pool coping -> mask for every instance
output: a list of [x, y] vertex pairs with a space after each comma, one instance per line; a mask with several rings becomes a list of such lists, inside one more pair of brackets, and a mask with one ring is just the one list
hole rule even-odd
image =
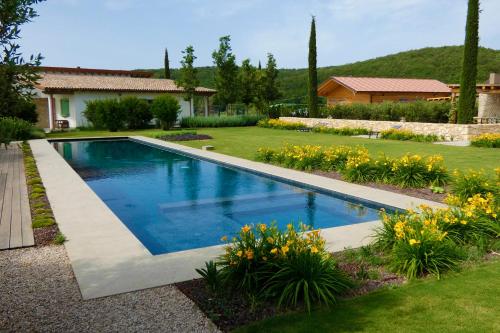
[[[67, 238], [65, 246], [83, 298], [89, 299], [154, 287], [196, 278], [197, 274], [194, 269], [203, 266], [205, 261], [212, 259], [222, 253], [223, 245], [213, 246], [153, 256], [51, 145], [47, 139], [29, 141], [55, 217], [61, 231]], [[243, 169], [277, 179], [283, 179], [315, 188], [341, 193], [368, 201], [402, 209], [414, 208], [420, 204], [426, 204], [430, 206], [444, 206], [439, 203], [332, 179], [316, 175], [243, 159], [210, 151], [206, 151], [156, 139], [139, 136], [129, 136], [132, 140], [185, 154], [195, 158], [204, 159], [228, 166]], [[338, 251], [348, 247], [358, 247], [368, 243], [374, 228], [380, 225], [380, 221], [373, 221], [344, 226], [324, 229], [321, 234], [325, 237], [329, 251]], [[65, 138], [59, 138], [50, 141], [57, 141]]]

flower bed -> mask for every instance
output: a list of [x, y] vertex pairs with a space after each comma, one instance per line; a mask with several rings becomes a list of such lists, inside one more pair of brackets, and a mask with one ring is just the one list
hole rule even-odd
[[495, 148], [500, 148], [500, 133], [497, 133], [493, 134], [485, 134], [474, 137], [471, 141], [471, 145], [474, 146], [478, 147]]
[[439, 141], [438, 136], [433, 134], [426, 135], [422, 134], [416, 134], [411, 131], [407, 130], [395, 129], [388, 129], [380, 132], [380, 139], [398, 140], [405, 141], [428, 142], [434, 142]]
[[363, 128], [353, 128], [349, 127], [337, 128], [332, 128], [321, 126], [308, 127], [302, 123], [296, 122], [285, 121], [278, 119], [263, 119], [257, 123], [257, 126], [267, 128], [279, 129], [288, 130], [306, 130], [318, 133], [324, 133], [329, 134], [349, 136], [360, 135], [365, 135], [369, 134], [370, 130]]
[[491, 250], [497, 250], [500, 246], [499, 242], [500, 232], [500, 208], [498, 200], [492, 192], [485, 195], [477, 194], [463, 201], [454, 196], [449, 196], [447, 201], [451, 206], [444, 209], [433, 209], [426, 206], [420, 206], [418, 211], [409, 211], [405, 213], [392, 215], [382, 214], [383, 227], [378, 230], [376, 237], [376, 243], [379, 248], [390, 253], [390, 261], [389, 266], [395, 271], [405, 275], [409, 278], [416, 278], [429, 273], [440, 276], [443, 272], [457, 267], [459, 263], [467, 258], [466, 247], [472, 246], [484, 252]]
[[404, 188], [420, 188], [432, 185], [443, 185], [448, 182], [449, 175], [443, 164], [443, 159], [439, 156], [422, 157], [418, 155], [406, 155], [395, 159], [384, 156], [377, 158], [372, 158], [365, 147], [338, 146], [326, 147], [308, 145], [304, 146], [295, 146], [287, 145], [277, 150], [266, 148], [260, 148], [257, 153], [257, 159], [266, 162], [294, 169], [311, 171], [316, 170], [340, 172], [345, 180], [358, 183], [374, 182], [394, 184]]

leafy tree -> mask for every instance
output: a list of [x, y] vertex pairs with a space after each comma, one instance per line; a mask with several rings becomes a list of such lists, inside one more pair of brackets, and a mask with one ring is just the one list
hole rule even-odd
[[216, 67], [215, 72], [215, 86], [217, 91], [216, 100], [224, 109], [228, 104], [236, 102], [238, 98], [238, 67], [236, 63], [235, 55], [231, 51], [230, 40], [230, 36], [224, 36], [219, 39], [220, 42], [218, 50], [213, 51], [212, 55], [213, 61]]
[[178, 115], [181, 111], [180, 105], [176, 98], [170, 95], [162, 95], [155, 98], [152, 103], [151, 108], [153, 115], [160, 121], [161, 129], [169, 129], [174, 125], [177, 120]]
[[28, 61], [25, 61], [20, 51], [19, 39], [22, 25], [31, 21], [38, 16], [33, 6], [45, 0], [2, 0], [0, 3], [0, 42], [1, 46], [0, 79], [0, 116], [15, 116], [33, 122], [37, 122], [37, 116], [32, 99], [34, 86], [39, 77], [35, 68], [40, 65], [42, 58], [41, 54], [35, 55], [31, 55]]
[[244, 59], [239, 70], [240, 97], [241, 101], [247, 106], [255, 102], [257, 95], [257, 72], [255, 67], [250, 63], [250, 59]]
[[280, 98], [282, 94], [281, 94], [278, 81], [279, 70], [277, 69], [277, 65], [276, 61], [274, 57], [271, 53], [267, 53], [267, 62], [264, 74], [262, 77], [263, 83], [262, 82], [263, 90], [263, 96], [266, 103], [268, 104]]
[[149, 103], [145, 100], [134, 96], [128, 96], [120, 99], [120, 104], [123, 110], [128, 129], [136, 129], [147, 128], [149, 124], [153, 117]]
[[190, 115], [192, 115], [192, 105], [191, 101], [195, 94], [196, 88], [199, 84], [199, 81], [197, 77], [197, 69], [193, 65], [195, 59], [197, 58], [194, 54], [194, 50], [193, 46], [189, 45], [183, 52], [183, 58], [181, 61], [181, 67], [179, 73], [179, 78], [176, 82], [176, 84], [184, 89], [185, 93], [185, 100], [190, 102]]
[[168, 52], [167, 48], [165, 48], [164, 59], [164, 74], [166, 79], [170, 79], [171, 78], [171, 74], [169, 64], [169, 59]]
[[316, 34], [315, 19], [313, 15], [311, 23], [310, 36], [309, 42], [308, 69], [309, 74], [308, 87], [308, 105], [309, 117], [317, 117], [319, 113], [318, 106], [318, 101], [317, 90], [318, 86], [317, 67], [317, 61], [316, 38]]
[[464, 47], [462, 71], [460, 83], [460, 94], [458, 104], [458, 110], [457, 119], [458, 123], [471, 123], [475, 113], [476, 91], [477, 69], [478, 46], [479, 34], [479, 0], [468, 0], [468, 10], [466, 24], [466, 31]]

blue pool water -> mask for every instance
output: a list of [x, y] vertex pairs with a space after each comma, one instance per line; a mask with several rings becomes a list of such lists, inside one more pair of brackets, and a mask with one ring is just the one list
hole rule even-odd
[[378, 219], [378, 207], [368, 205], [293, 185], [241, 170], [230, 168], [211, 162], [194, 158], [129, 140], [104, 140], [100, 141], [85, 141], [53, 142], [54, 147], [153, 255], [221, 244], [220, 239], [223, 235], [233, 236], [245, 224], [276, 221], [281, 229], [291, 222], [302, 222], [317, 228], [326, 228], [370, 221]]

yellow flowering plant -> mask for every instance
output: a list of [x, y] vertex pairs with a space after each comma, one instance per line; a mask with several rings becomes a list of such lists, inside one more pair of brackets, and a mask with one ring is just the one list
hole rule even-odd
[[500, 133], [487, 133], [489, 134], [484, 134], [474, 137], [471, 141], [471, 145], [474, 146], [478, 147], [495, 148], [500, 148]]
[[268, 263], [285, 260], [301, 252], [307, 252], [322, 255], [327, 253], [324, 247], [325, 243], [324, 239], [320, 235], [319, 230], [312, 230], [307, 226], [300, 223], [297, 229], [292, 223], [288, 224], [286, 230], [282, 231], [277, 227], [276, 223], [266, 224], [261, 223], [254, 225], [244, 225], [236, 236], [232, 240], [228, 240], [227, 236], [223, 236], [221, 240], [226, 243], [225, 252], [220, 258], [217, 266], [222, 267], [222, 272], [228, 282], [249, 292], [259, 291], [263, 284], [262, 280], [269, 272], [266, 273]]
[[416, 211], [410, 211], [402, 214], [400, 213], [390, 215], [382, 211], [381, 215], [383, 226], [377, 231], [376, 238], [376, 245], [390, 252], [390, 267], [397, 272], [404, 274], [409, 278], [415, 278], [423, 275], [427, 273], [435, 274], [439, 277], [442, 272], [455, 267], [460, 261], [463, 255], [459, 248], [452, 240], [447, 237], [448, 233], [439, 228], [438, 219], [434, 216], [429, 216]]
[[441, 186], [447, 183], [449, 179], [448, 172], [444, 166], [442, 157], [437, 155], [425, 157], [418, 155], [405, 155], [400, 158], [388, 158], [383, 155], [377, 159], [371, 157], [365, 147], [339, 146], [326, 147], [311, 145], [298, 146], [285, 144], [281, 149], [259, 148], [256, 156], [258, 160], [300, 170], [312, 170], [335, 171], [340, 172], [346, 180], [354, 182], [366, 182], [373, 181], [391, 183], [403, 187], [412, 187], [419, 188], [431, 185]]
[[455, 170], [453, 173], [453, 180], [451, 186], [452, 193], [462, 202], [464, 202], [469, 198], [477, 194], [485, 195], [488, 193], [494, 193], [497, 197], [500, 193], [499, 189], [500, 185], [498, 179], [496, 181], [486, 174], [484, 170], [469, 170], [466, 172]]

